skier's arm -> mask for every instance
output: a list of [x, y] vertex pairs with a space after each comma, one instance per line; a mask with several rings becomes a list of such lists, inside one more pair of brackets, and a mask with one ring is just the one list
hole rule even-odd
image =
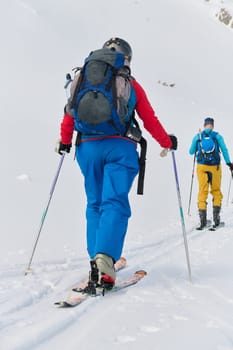
[[132, 84], [135, 90], [137, 102], [135, 107], [136, 111], [140, 118], [143, 122], [145, 128], [160, 145], [161, 147], [166, 148], [170, 148], [172, 147], [172, 143], [170, 138], [158, 119], [148, 99], [144, 90], [141, 86], [136, 80], [132, 80]]
[[199, 135], [195, 135], [195, 136], [192, 141], [192, 143], [189, 150], [189, 154], [192, 155], [196, 153], [197, 149], [197, 143], [199, 139]]
[[60, 128], [61, 143], [65, 145], [68, 145], [72, 143], [72, 139], [74, 128], [74, 118], [68, 114], [66, 112], [61, 123]]
[[227, 164], [231, 163], [229, 153], [223, 138], [219, 133], [218, 135], [217, 133], [216, 138], [218, 142], [219, 147], [223, 155], [224, 159], [226, 163]]

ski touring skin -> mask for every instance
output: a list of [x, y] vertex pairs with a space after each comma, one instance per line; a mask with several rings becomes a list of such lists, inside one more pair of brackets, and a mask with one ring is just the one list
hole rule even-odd
[[[87, 299], [94, 296], [92, 296], [88, 294], [84, 294], [82, 293], [82, 289], [86, 286], [87, 282], [86, 280], [76, 287], [72, 289], [73, 294], [69, 296], [66, 300], [55, 302], [54, 305], [59, 308], [65, 308], [74, 307], [79, 305]], [[143, 270], [138, 270], [140, 271], [137, 271], [132, 275], [121, 280], [116, 282], [115, 286], [110, 290], [109, 291], [105, 290], [105, 294], [108, 294], [116, 292], [131, 286], [139, 282], [147, 273]], [[126, 266], [126, 261], [124, 258], [124, 261], [120, 261], [122, 258], [116, 263], [116, 271], [118, 271]], [[96, 293], [94, 297], [103, 295], [103, 289], [101, 288], [97, 288]]]

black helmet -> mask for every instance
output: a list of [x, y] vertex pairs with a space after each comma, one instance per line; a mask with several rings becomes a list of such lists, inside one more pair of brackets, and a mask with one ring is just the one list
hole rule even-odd
[[129, 62], [131, 61], [132, 57], [132, 50], [130, 46], [125, 40], [115, 37], [114, 37], [110, 39], [103, 45], [103, 48], [107, 48], [121, 52]]

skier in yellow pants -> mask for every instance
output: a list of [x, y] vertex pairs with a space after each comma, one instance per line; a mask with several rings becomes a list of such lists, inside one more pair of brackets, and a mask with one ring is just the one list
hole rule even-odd
[[199, 184], [198, 203], [198, 208], [201, 210], [206, 210], [207, 206], [207, 199], [209, 192], [209, 188], [213, 198], [213, 204], [214, 208], [216, 206], [221, 207], [221, 204], [223, 196], [221, 190], [221, 184], [222, 170], [221, 165], [212, 165], [198, 164], [197, 167], [197, 175]]
[[221, 183], [222, 175], [220, 150], [226, 163], [229, 167], [231, 172], [233, 173], [233, 165], [230, 159], [228, 151], [223, 138], [218, 132], [213, 131], [214, 125], [214, 119], [209, 117], [204, 120], [204, 130], [199, 132], [193, 139], [189, 152], [191, 155], [195, 153], [197, 161], [197, 175], [199, 184], [198, 201], [198, 205], [200, 220], [200, 225], [197, 229], [201, 230], [207, 225], [207, 199], [209, 192], [209, 188], [213, 198], [213, 215], [214, 227], [217, 227], [220, 223], [220, 213], [223, 196], [221, 190]]

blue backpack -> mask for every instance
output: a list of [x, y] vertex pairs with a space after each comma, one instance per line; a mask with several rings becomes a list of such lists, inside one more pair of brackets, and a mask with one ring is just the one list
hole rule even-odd
[[219, 146], [217, 141], [216, 136], [218, 133], [213, 131], [207, 134], [204, 130], [200, 135], [200, 139], [198, 140], [197, 147], [197, 161], [202, 164], [211, 165], [216, 165], [220, 164], [220, 153]]
[[75, 129], [82, 134], [89, 135], [125, 135], [132, 121], [133, 116], [136, 103], [136, 95], [130, 81], [132, 78], [130, 74], [130, 69], [123, 54], [119, 52], [104, 48], [92, 52], [85, 60], [83, 67], [77, 69], [74, 79], [71, 85], [71, 94], [66, 107], [69, 114], [73, 115], [75, 122]]

